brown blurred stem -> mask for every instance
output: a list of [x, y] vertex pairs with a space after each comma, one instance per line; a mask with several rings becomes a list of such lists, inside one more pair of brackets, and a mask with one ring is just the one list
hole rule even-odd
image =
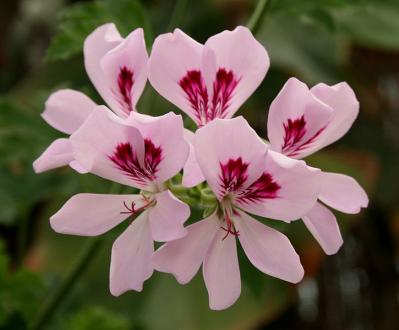
[[247, 24], [247, 27], [251, 30], [253, 34], [256, 34], [263, 20], [268, 9], [269, 9], [271, 0], [259, 0]]
[[87, 268], [97, 251], [100, 250], [103, 239], [102, 237], [96, 237], [89, 240], [84, 247], [76, 262], [60, 285], [44, 303], [41, 309], [36, 315], [31, 324], [30, 329], [35, 330], [43, 329], [45, 325], [51, 318], [54, 312], [71, 289], [74, 284]]

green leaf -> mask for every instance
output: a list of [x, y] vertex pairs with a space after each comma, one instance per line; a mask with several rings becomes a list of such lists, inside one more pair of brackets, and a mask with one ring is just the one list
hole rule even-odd
[[81, 3], [68, 7], [61, 13], [58, 33], [54, 37], [47, 51], [47, 58], [51, 60], [64, 60], [82, 52], [84, 40], [95, 28], [103, 24], [112, 22], [115, 23], [121, 34], [126, 35], [134, 29], [138, 27], [143, 27], [146, 32], [146, 36], [150, 41], [149, 34], [150, 34], [149, 25], [142, 7], [138, 1], [132, 0], [121, 0], [117, 1], [109, 0], [99, 0], [91, 3]]

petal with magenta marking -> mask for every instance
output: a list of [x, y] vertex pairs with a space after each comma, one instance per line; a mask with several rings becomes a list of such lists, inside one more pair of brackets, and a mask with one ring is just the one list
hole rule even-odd
[[201, 93], [206, 92], [206, 88], [201, 71], [201, 57], [203, 46], [187, 35], [179, 29], [175, 29], [173, 33], [162, 34], [155, 39], [149, 61], [149, 80], [152, 85], [159, 94], [182, 110], [196, 122], [198, 123], [196, 110], [193, 107], [193, 102], [197, 102], [198, 106], [203, 101]]
[[303, 161], [292, 159], [285, 156], [279, 153], [269, 150], [261, 168], [262, 174], [257, 180], [252, 181], [250, 185], [245, 189], [236, 194], [234, 203], [245, 211], [268, 218], [286, 221], [291, 221], [300, 218], [308, 212], [316, 202], [320, 191], [320, 171], [310, 167]]
[[333, 109], [312, 95], [307, 86], [296, 78], [290, 78], [270, 106], [267, 125], [268, 135], [272, 149], [282, 153], [292, 158], [302, 158], [322, 148], [322, 136], [332, 117]]
[[261, 175], [264, 164], [264, 156], [267, 151], [267, 146], [258, 136], [242, 116], [232, 119], [216, 119], [205, 126], [197, 130], [194, 145], [197, 160], [202, 172], [208, 183], [218, 198], [221, 199], [227, 194], [236, 190], [244, 188]]
[[117, 46], [105, 54], [100, 63], [102, 69], [104, 73], [105, 78], [108, 83], [108, 91], [102, 93], [103, 98], [107, 101], [108, 105], [121, 117], [127, 117], [131, 111], [135, 111], [135, 106], [144, 89], [147, 79], [147, 66], [148, 56], [145, 43], [143, 29], [139, 28], [131, 33]]
[[216, 71], [212, 85], [208, 85], [210, 105], [211, 111], [214, 112], [213, 118], [231, 118], [239, 108], [257, 88], [264, 78], [269, 67], [269, 58], [266, 50], [254, 37], [249, 29], [245, 27], [240, 26], [232, 31], [224, 31], [209, 38], [204, 45], [204, 51], [209, 48], [215, 53]]

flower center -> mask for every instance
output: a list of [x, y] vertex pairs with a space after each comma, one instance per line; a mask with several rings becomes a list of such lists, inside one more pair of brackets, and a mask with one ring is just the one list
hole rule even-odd
[[240, 80], [234, 75], [233, 71], [223, 68], [219, 68], [214, 79], [212, 91], [212, 98], [210, 99], [204, 79], [200, 70], [189, 70], [184, 77], [180, 79], [179, 84], [186, 96], [194, 112], [197, 124], [202, 126], [216, 118], [225, 118], [227, 114], [227, 110], [230, 105], [231, 98], [236, 87]]
[[112, 156], [108, 157], [116, 166], [120, 170], [133, 180], [141, 184], [145, 184], [146, 182], [155, 180], [159, 165], [162, 160], [162, 150], [160, 146], [155, 146], [151, 140], [145, 138], [144, 143], [144, 165], [140, 164], [137, 153], [129, 142], [119, 143], [116, 148]]
[[283, 124], [285, 132], [284, 141], [282, 148], [282, 152], [286, 155], [290, 157], [294, 157], [298, 155], [301, 151], [309, 147], [323, 131], [326, 127], [323, 127], [317, 131], [311, 136], [307, 138], [304, 138], [308, 130], [306, 120], [303, 114], [301, 117], [293, 120], [289, 118], [286, 123]]

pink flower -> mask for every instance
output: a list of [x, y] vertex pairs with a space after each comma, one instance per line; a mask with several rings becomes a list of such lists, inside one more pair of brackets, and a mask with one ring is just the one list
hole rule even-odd
[[[86, 38], [84, 46], [84, 60], [87, 73], [98, 92], [109, 106], [118, 116], [125, 118], [134, 110], [137, 102], [144, 89], [147, 79], [147, 64], [148, 58], [142, 29], [137, 29], [130, 33], [125, 39], [121, 37], [114, 24], [101, 25]], [[58, 130], [69, 135], [76, 131], [84, 122], [96, 106], [94, 102], [84, 94], [78, 91], [68, 89], [64, 89], [51, 94], [46, 103], [42, 116], [46, 122]], [[66, 138], [61, 138], [54, 141], [34, 163], [33, 165], [36, 172], [40, 172], [70, 164], [69, 165], [79, 172], [87, 172], [83, 167], [74, 160], [70, 140]]]
[[[224, 31], [208, 39], [203, 46], [178, 29], [171, 33], [164, 34], [157, 37], [154, 43], [149, 61], [149, 80], [156, 91], [183, 111], [200, 127], [217, 118], [231, 118], [239, 108], [256, 89], [260, 84], [265, 76], [269, 66], [269, 58], [265, 49], [253, 36], [249, 29], [240, 26], [232, 31]], [[195, 155], [192, 148], [184, 170], [183, 185], [190, 187], [197, 185], [204, 179], [195, 159]], [[193, 135], [187, 131], [186, 137], [190, 143]]]
[[242, 117], [231, 119], [216, 119], [197, 131], [194, 141], [194, 147], [200, 168], [218, 200], [218, 207], [211, 216], [187, 227], [188, 235], [175, 241], [168, 242], [156, 251], [153, 258], [155, 269], [173, 274], [179, 283], [184, 284], [190, 281], [202, 265], [204, 279], [209, 294], [210, 308], [218, 310], [227, 308], [238, 299], [241, 289], [240, 275], [236, 249], [236, 238], [238, 238], [247, 256], [253, 265], [264, 273], [295, 283], [303, 278], [303, 270], [299, 258], [287, 237], [277, 231], [262, 224], [248, 215], [247, 212], [260, 216], [286, 221], [290, 221], [302, 217], [313, 207], [319, 193], [319, 171], [308, 167], [304, 162], [291, 159], [272, 151], [268, 151], [267, 147]]
[[[344, 135], [349, 129], [358, 115], [359, 109], [359, 104], [353, 91], [345, 82], [333, 86], [329, 86], [321, 83], [309, 89], [306, 85], [295, 78], [290, 78], [270, 106], [267, 125], [268, 136], [270, 143], [270, 148], [289, 157], [300, 159], [309, 155], [336, 141]], [[351, 214], [360, 212], [361, 208], [368, 206], [368, 197], [362, 188], [353, 178], [341, 174], [322, 172], [320, 176], [321, 186], [319, 200], [325, 204], [342, 212]], [[322, 204], [318, 202], [303, 218], [304, 223], [314, 236], [327, 254], [333, 254], [338, 251], [343, 242], [341, 234], [334, 214]]]
[[99, 194], [76, 194], [50, 219], [52, 228], [57, 232], [67, 234], [89, 236], [101, 235], [128, 218], [138, 216], [117, 239], [113, 244], [110, 271], [110, 290], [113, 295], [119, 295], [130, 289], [138, 291], [142, 290], [143, 282], [153, 274], [151, 259], [154, 249], [153, 241], [165, 241], [177, 239], [185, 236], [187, 232], [183, 225], [190, 213], [189, 207], [178, 199], [167, 189], [165, 182], [180, 171], [188, 157], [189, 148], [183, 137], [183, 125], [181, 117], [171, 113], [158, 117], [151, 117], [134, 112], [125, 122], [104, 107], [100, 105], [70, 138], [74, 156], [79, 163], [90, 172], [106, 179], [143, 190], [140, 194], [109, 195]]

